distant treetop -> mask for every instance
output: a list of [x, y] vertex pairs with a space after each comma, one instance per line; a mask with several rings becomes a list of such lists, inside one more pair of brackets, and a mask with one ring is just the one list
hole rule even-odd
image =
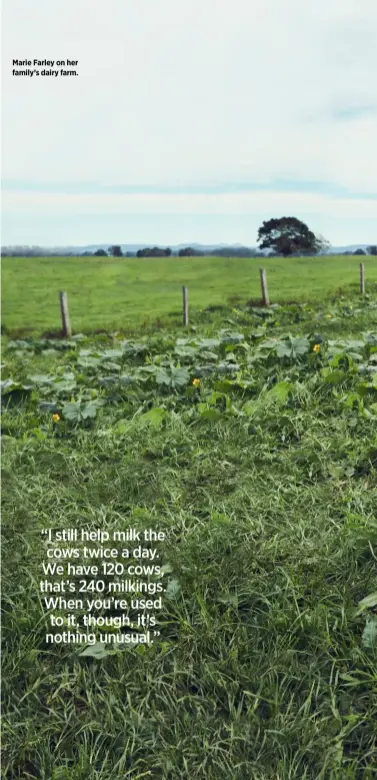
[[171, 256], [172, 252], [171, 248], [162, 249], [158, 247], [149, 248], [139, 249], [136, 254], [137, 258], [146, 257], [167, 257]]
[[119, 257], [123, 256], [121, 246], [117, 245], [115, 245], [110, 247], [109, 248], [108, 252], [111, 256], [115, 257]]

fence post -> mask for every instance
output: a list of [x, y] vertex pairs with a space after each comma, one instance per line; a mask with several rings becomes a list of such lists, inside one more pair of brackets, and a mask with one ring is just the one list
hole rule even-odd
[[362, 263], [360, 263], [360, 293], [363, 295], [365, 295], [365, 277], [364, 264]]
[[182, 289], [183, 293], [183, 322], [184, 326], [187, 326], [189, 322], [188, 301], [188, 288], [184, 286], [183, 287]]
[[68, 302], [67, 293], [63, 291], [59, 292], [62, 327], [63, 335], [68, 338], [72, 338], [72, 332], [69, 315]]
[[262, 302], [264, 306], [269, 306], [270, 304], [268, 290], [267, 281], [267, 277], [265, 269], [260, 269], [261, 290], [262, 292]]

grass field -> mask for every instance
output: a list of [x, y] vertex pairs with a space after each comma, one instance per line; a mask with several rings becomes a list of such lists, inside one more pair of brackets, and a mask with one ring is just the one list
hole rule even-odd
[[[145, 780], [372, 780], [377, 760], [377, 469], [377, 297], [351, 297], [266, 310], [239, 305], [220, 312], [196, 312], [190, 329], [172, 328], [125, 341], [123, 336], [92, 336], [77, 341], [5, 340], [2, 430], [3, 440], [3, 780]], [[158, 527], [169, 535], [161, 553], [167, 570], [160, 643], [112, 651], [100, 660], [83, 657], [76, 646], [45, 646], [46, 619], [38, 593], [42, 552], [40, 529], [47, 527]], [[165, 315], [180, 305], [179, 283], [187, 282], [197, 309], [239, 293], [244, 299], [258, 294], [257, 264], [252, 261], [210, 261], [212, 272], [221, 262], [222, 273], [212, 279], [208, 264], [201, 260], [165, 264], [82, 260], [9, 261], [6, 265], [4, 323], [18, 329], [32, 319], [38, 328], [57, 327], [56, 302], [58, 288], [66, 287], [78, 330], [128, 321], [132, 288], [133, 317]], [[294, 261], [300, 269], [290, 280], [283, 273], [286, 261], [268, 263], [271, 297], [318, 297], [327, 291], [357, 283], [357, 260]], [[366, 261], [368, 280], [377, 272], [372, 261]], [[85, 306], [87, 285], [93, 291]]]
[[[153, 324], [157, 319], [164, 324], [177, 324], [181, 317], [181, 286], [189, 286], [190, 308], [199, 310], [214, 305], [226, 305], [238, 296], [243, 302], [260, 298], [259, 259], [190, 258], [150, 259], [123, 259], [81, 258], [2, 258], [3, 293], [2, 312], [3, 328], [37, 333], [58, 331], [61, 326], [58, 295], [60, 289], [68, 293], [70, 313], [74, 332], [87, 332], [103, 329], [111, 330], [133, 328]], [[359, 288], [359, 257], [318, 257], [302, 259], [266, 259], [263, 263], [267, 270], [271, 302], [318, 300], [339, 293], [356, 292]], [[367, 287], [377, 283], [377, 259], [372, 257], [364, 257]]]

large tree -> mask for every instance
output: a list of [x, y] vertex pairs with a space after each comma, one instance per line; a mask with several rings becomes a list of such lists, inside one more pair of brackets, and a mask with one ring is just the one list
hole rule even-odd
[[263, 223], [258, 232], [258, 242], [260, 245], [260, 249], [270, 249], [277, 255], [289, 256], [301, 252], [307, 254], [317, 254], [320, 248], [318, 239], [305, 223], [294, 217], [282, 217], [280, 218], [273, 218]]

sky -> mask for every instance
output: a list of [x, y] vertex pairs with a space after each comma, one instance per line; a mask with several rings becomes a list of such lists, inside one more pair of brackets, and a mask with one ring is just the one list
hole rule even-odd
[[[255, 247], [259, 225], [271, 217], [296, 216], [336, 246], [377, 243], [377, 0], [316, 0], [315, 4], [292, 0], [192, 0], [183, 4], [173, 0], [36, 0], [2, 0], [2, 244], [65, 245], [114, 244], [240, 243]], [[78, 60], [78, 76], [13, 76], [13, 60], [67, 60]]]

